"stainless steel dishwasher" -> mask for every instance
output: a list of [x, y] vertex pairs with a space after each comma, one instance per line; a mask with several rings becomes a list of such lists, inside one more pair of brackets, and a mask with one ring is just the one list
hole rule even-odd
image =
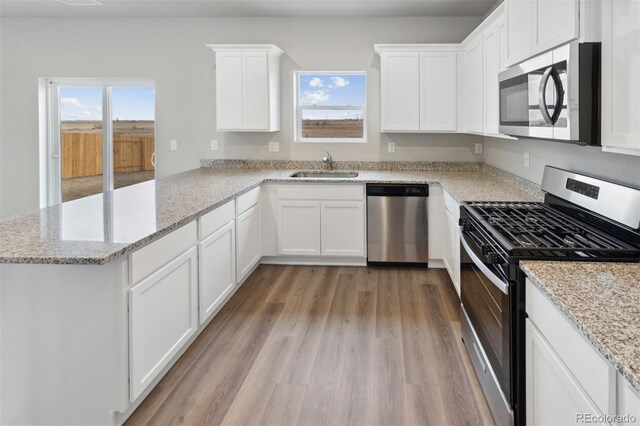
[[368, 184], [367, 189], [367, 227], [368, 263], [397, 263], [428, 264], [428, 201], [429, 189], [428, 185], [379, 184]]

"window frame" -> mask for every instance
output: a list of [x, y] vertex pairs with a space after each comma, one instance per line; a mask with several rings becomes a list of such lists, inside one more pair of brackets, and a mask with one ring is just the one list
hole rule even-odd
[[[368, 79], [367, 71], [318, 71], [296, 70], [293, 73], [293, 80], [294, 106], [293, 110], [294, 120], [294, 142], [299, 143], [367, 143], [368, 111], [367, 87]], [[304, 75], [356, 75], [364, 77], [364, 106], [319, 105], [300, 105], [299, 100], [300, 87], [299, 86], [300, 77]], [[302, 137], [302, 110], [332, 110], [363, 111], [363, 138], [306, 138]]]
[[[101, 87], [102, 91], [103, 161], [103, 193], [114, 190], [113, 149], [113, 132], [111, 94], [112, 87], [130, 86], [139, 87], [156, 87], [155, 80], [146, 79], [112, 78], [61, 77], [59, 78], [40, 78], [41, 87], [44, 86], [44, 105], [41, 105], [41, 113], [45, 115], [47, 121], [39, 123], [47, 129], [41, 133], [40, 156], [41, 175], [40, 184], [40, 207], [44, 208], [62, 203], [61, 137], [60, 102], [59, 87], [70, 86], [78, 87], [85, 86]], [[105, 122], [104, 117], [110, 118]], [[154, 169], [154, 176], [158, 171]], [[157, 109], [157, 98], [155, 107]]]

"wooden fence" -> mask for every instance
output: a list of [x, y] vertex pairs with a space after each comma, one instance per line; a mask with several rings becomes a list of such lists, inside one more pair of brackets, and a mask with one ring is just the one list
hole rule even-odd
[[[103, 171], [102, 156], [102, 135], [98, 133], [63, 133], [61, 143], [61, 155], [62, 179], [69, 178], [101, 175]], [[116, 135], [114, 139], [113, 163], [115, 173], [122, 172], [149, 171], [154, 169], [151, 160], [155, 145], [153, 136]]]

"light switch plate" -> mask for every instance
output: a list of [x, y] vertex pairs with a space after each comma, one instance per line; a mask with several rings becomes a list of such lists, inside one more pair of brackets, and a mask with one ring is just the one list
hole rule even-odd
[[211, 150], [213, 151], [217, 151], [218, 149], [218, 141], [216, 140], [211, 140]]
[[177, 140], [170, 140], [170, 150], [175, 151], [177, 150]]
[[530, 164], [530, 159], [529, 152], [524, 152], [524, 166], [527, 168], [529, 168]]
[[483, 150], [483, 144], [481, 143], [475, 143], [475, 154], [482, 154]]
[[279, 142], [269, 142], [269, 152], [279, 152]]
[[396, 144], [393, 142], [389, 142], [388, 145], [388, 152], [391, 153], [395, 153], [396, 149]]

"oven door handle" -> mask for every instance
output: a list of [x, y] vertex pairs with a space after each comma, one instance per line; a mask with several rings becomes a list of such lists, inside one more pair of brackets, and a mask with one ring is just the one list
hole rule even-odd
[[465, 235], [461, 232], [461, 242], [467, 254], [473, 262], [480, 270], [500, 291], [506, 295], [510, 294], [509, 293], [509, 285], [502, 280], [494, 273], [489, 270], [485, 265], [476, 255], [470, 247], [466, 239]]

